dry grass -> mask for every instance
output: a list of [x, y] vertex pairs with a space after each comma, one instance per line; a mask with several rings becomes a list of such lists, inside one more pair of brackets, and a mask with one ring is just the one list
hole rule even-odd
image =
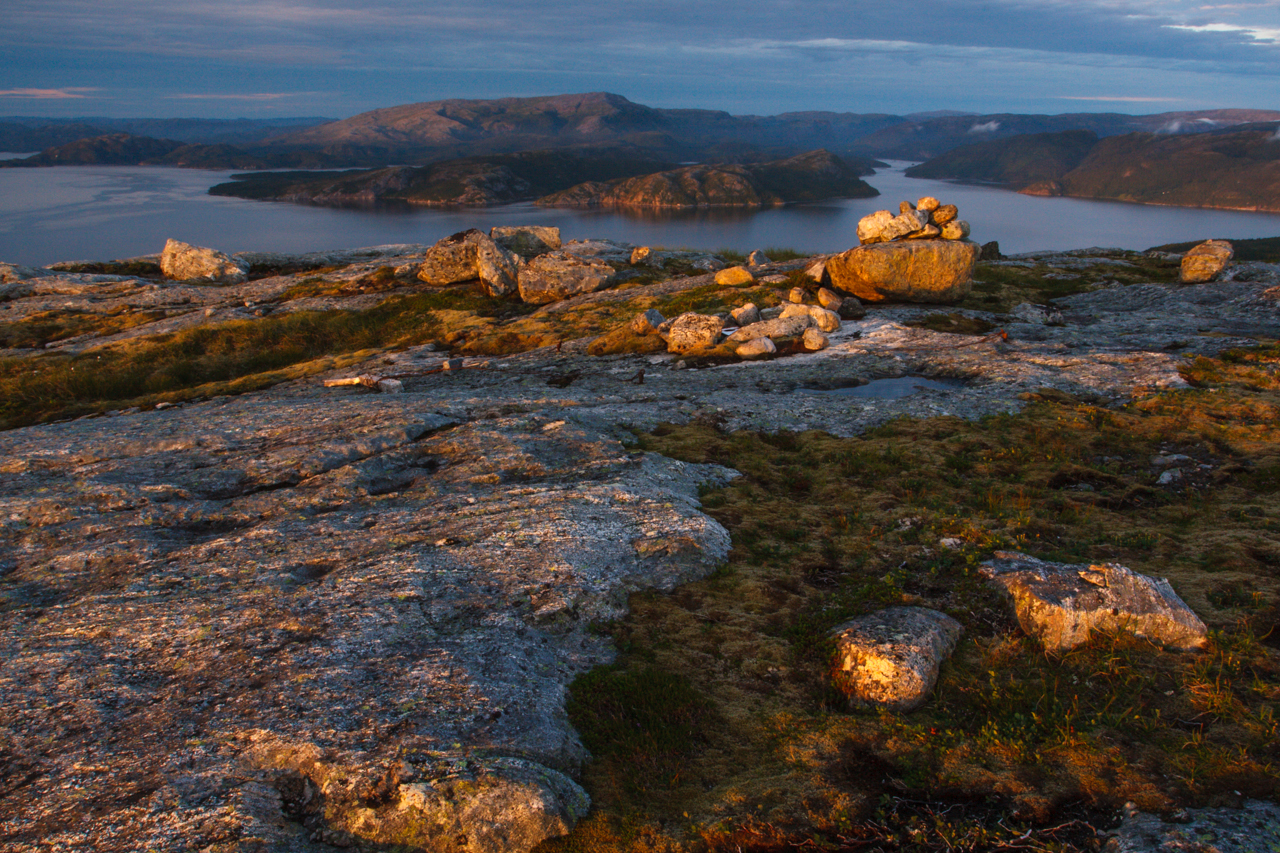
[[[1046, 848], [1090, 846], [1093, 828], [1128, 799], [1153, 810], [1280, 796], [1276, 706], [1280, 699], [1280, 513], [1271, 497], [1280, 487], [1280, 351], [1271, 348], [1200, 361], [1187, 374], [1204, 389], [1153, 396], [1119, 411], [1070, 401], [1034, 403], [1026, 412], [969, 423], [951, 418], [895, 422], [861, 438], [839, 439], [820, 433], [724, 434], [707, 425], [671, 426], [637, 437], [642, 447], [687, 460], [731, 464], [746, 476], [704, 498], [704, 505], [734, 536], [730, 562], [713, 577], [666, 595], [636, 595], [629, 618], [609, 627], [624, 652], [611, 677], [641, 672], [675, 679], [708, 710], [683, 748], [663, 750], [661, 771], [634, 751], [603, 751], [585, 775], [596, 808], [570, 837], [545, 844], [540, 851], [791, 850], [797, 845], [930, 849], [992, 849], [1026, 836]], [[1019, 632], [1004, 603], [974, 570], [995, 549], [1017, 549], [1043, 558], [1081, 562], [1115, 561], [1166, 578], [1213, 629], [1210, 648], [1202, 653], [1171, 653], [1132, 638], [1103, 636], [1070, 653], [1052, 657]], [[941, 609], [961, 621], [967, 630], [929, 705], [912, 715], [848, 711], [830, 681], [829, 629], [853, 616], [903, 601]], [[1191, 455], [1197, 464], [1177, 487], [1158, 486], [1149, 458], [1162, 451]], [[590, 730], [597, 688], [584, 680], [574, 687], [573, 720]]]

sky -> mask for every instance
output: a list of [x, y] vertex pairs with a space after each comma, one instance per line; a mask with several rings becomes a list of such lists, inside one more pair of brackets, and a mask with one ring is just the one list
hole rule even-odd
[[4, 0], [0, 12], [0, 116], [218, 117], [348, 116], [380, 107], [450, 98], [485, 98], [607, 91], [653, 107], [722, 109], [734, 114], [766, 115], [801, 110], [900, 114], [937, 110], [1031, 113], [1102, 112], [1147, 113], [1233, 107], [1280, 109], [1280, 0], [1204, 3], [1187, 0], [983, 0], [956, 2], [828, 0], [472, 0]]

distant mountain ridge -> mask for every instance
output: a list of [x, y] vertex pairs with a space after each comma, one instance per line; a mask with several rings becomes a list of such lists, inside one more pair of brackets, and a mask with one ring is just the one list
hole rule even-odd
[[956, 148], [905, 172], [912, 177], [996, 183], [1034, 195], [1058, 195], [1157, 204], [1280, 212], [1280, 122], [1264, 122], [1188, 135], [1135, 133], [1099, 138], [1087, 130], [1019, 136]]

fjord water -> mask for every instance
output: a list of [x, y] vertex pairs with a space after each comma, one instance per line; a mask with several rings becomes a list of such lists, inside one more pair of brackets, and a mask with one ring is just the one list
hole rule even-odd
[[396, 243], [429, 243], [465, 228], [523, 224], [558, 225], [565, 239], [608, 238], [644, 245], [749, 251], [765, 247], [787, 247], [814, 253], [843, 251], [857, 244], [856, 225], [860, 217], [881, 208], [896, 210], [899, 200], [931, 195], [959, 206], [962, 217], [971, 222], [975, 241], [998, 240], [1004, 253], [1100, 246], [1141, 249], [1165, 243], [1221, 237], [1240, 238], [1280, 236], [1280, 214], [1163, 207], [1075, 199], [1030, 197], [995, 188], [907, 178], [901, 173], [907, 163], [896, 162], [866, 180], [881, 192], [881, 196], [754, 211], [733, 210], [640, 212], [539, 208], [529, 204], [467, 209], [339, 209], [208, 196], [207, 187], [229, 179], [231, 173], [158, 167], [78, 166], [0, 170], [0, 262], [40, 265], [62, 260], [123, 258], [159, 252], [169, 237], [226, 251], [302, 252]]

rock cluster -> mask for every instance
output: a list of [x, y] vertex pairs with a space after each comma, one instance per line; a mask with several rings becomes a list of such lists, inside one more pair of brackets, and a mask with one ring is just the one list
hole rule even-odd
[[861, 219], [857, 227], [857, 235], [862, 245], [899, 240], [928, 239], [963, 240], [969, 237], [970, 229], [969, 222], [958, 219], [958, 208], [952, 204], [943, 205], [934, 197], [922, 197], [914, 204], [905, 200], [900, 203], [899, 215], [887, 210], [877, 211]]
[[924, 197], [915, 205], [903, 200], [898, 216], [882, 210], [863, 218], [858, 224], [858, 236], [862, 245], [829, 259], [824, 270], [834, 286], [865, 301], [895, 301], [929, 303], [953, 303], [965, 298], [972, 286], [972, 270], [982, 250], [968, 239], [970, 228], [967, 222], [957, 219], [958, 211], [954, 205], [940, 205], [934, 197]]

